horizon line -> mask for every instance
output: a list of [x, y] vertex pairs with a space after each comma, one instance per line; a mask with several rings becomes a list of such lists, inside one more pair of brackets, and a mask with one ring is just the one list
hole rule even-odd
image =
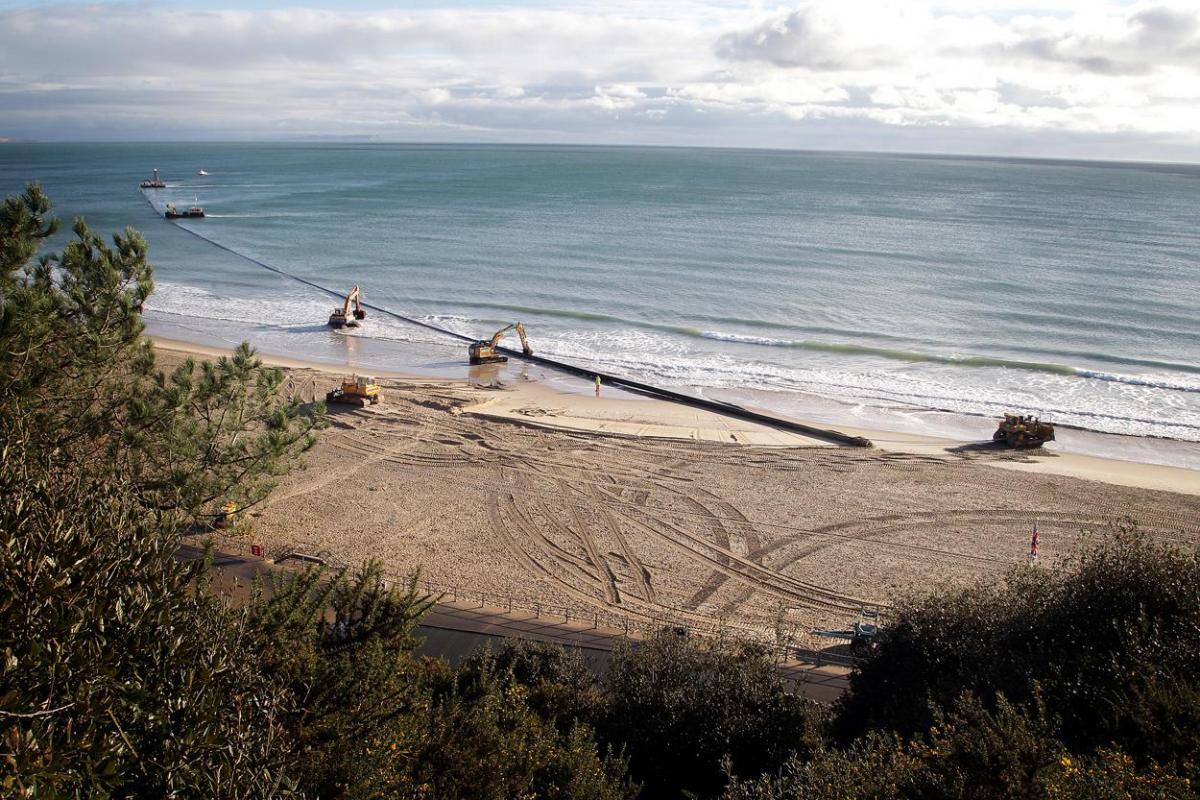
[[826, 155], [883, 156], [914, 158], [1040, 162], [1064, 164], [1199, 167], [1200, 161], [1158, 161], [1150, 159], [986, 153], [940, 152], [932, 151], [817, 148], [773, 146], [682, 144], [654, 144], [532, 141], [527, 142], [391, 140], [360, 137], [353, 135], [330, 135], [281, 139], [226, 139], [174, 140], [152, 139], [102, 140], [44, 140], [25, 138], [0, 137], [0, 146], [24, 144], [69, 146], [74, 145], [265, 145], [350, 145], [367, 146], [533, 148], [543, 147], [593, 149], [721, 150], [726, 151], [788, 153]]

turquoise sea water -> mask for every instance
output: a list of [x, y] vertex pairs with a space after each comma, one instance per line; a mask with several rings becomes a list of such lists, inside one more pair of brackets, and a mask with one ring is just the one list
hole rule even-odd
[[[325, 329], [331, 299], [185, 233], [188, 227], [229, 248], [303, 277], [346, 289], [358, 282], [370, 302], [476, 336], [521, 319], [539, 353], [674, 387], [807, 416], [932, 433], [988, 429], [1003, 410], [1031, 412], [1092, 431], [1200, 443], [1200, 167], [690, 149], [380, 145], [9, 145], [0, 146], [0, 187], [9, 194], [28, 179], [41, 179], [65, 217], [81, 214], [102, 231], [131, 224], [149, 237], [159, 285], [146, 314], [154, 331], [200, 341], [229, 342], [248, 337], [264, 351], [401, 370], [461, 372], [461, 347], [426, 331], [375, 316], [351, 338]], [[170, 225], [154, 213], [168, 201], [203, 204], [209, 217]], [[145, 196], [136, 185], [157, 166], [170, 186]]]

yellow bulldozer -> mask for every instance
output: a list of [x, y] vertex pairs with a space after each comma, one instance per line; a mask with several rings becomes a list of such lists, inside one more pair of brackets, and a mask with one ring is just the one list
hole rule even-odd
[[[347, 295], [342, 306], [334, 308], [328, 320], [328, 325], [333, 328], [338, 329], [345, 327], [357, 327], [361, 321], [365, 319], [366, 313], [361, 304], [361, 290], [356, 284]], [[354, 307], [351, 313], [351, 307], [352, 303]]]
[[1039, 418], [1029, 415], [1006, 414], [993, 435], [993, 442], [1003, 443], [1012, 448], [1023, 449], [1040, 447], [1046, 442], [1055, 440], [1054, 426], [1050, 423], [1041, 422]]
[[496, 347], [499, 341], [510, 331], [515, 329], [521, 341], [522, 351], [526, 356], [530, 356], [534, 353], [528, 341], [524, 327], [520, 321], [509, 325], [499, 330], [488, 340], [479, 340], [469, 344], [469, 360], [472, 365], [507, 362], [508, 357], [497, 354]]
[[354, 375], [343, 379], [342, 385], [327, 393], [326, 398], [327, 404], [343, 404], [361, 407], [378, 404], [381, 398], [381, 390], [373, 377]]

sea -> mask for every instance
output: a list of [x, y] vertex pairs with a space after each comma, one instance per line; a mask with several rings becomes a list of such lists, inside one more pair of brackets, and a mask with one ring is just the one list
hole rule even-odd
[[[1200, 468], [1200, 165], [684, 148], [317, 143], [77, 144], [0, 144], [0, 191], [14, 194], [29, 180], [41, 181], [65, 220], [81, 215], [97, 231], [137, 228], [149, 241], [157, 285], [144, 314], [152, 334], [222, 347], [248, 340], [264, 353], [346, 365], [347, 369], [471, 378], [462, 342], [373, 310], [358, 330], [334, 332], [325, 323], [339, 293], [358, 285], [370, 305], [458, 333], [485, 338], [506, 324], [522, 321], [537, 354], [670, 388], [827, 424], [986, 440], [1004, 411], [1037, 414], [1061, 427], [1055, 449]], [[583, 392], [583, 381], [515, 362], [484, 377], [500, 383], [529, 378]], [[204, 219], [169, 222], [160, 216], [167, 202], [205, 207]], [[163, 190], [138, 189], [157, 167], [168, 185]]]

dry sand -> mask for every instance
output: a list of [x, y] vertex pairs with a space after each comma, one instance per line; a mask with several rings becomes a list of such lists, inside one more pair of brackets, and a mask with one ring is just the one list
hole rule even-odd
[[[375, 557], [398, 576], [419, 568], [425, 580], [526, 608], [545, 603], [611, 622], [722, 624], [771, 636], [776, 628], [845, 627], [865, 604], [886, 604], [900, 592], [999, 575], [1025, 562], [1034, 521], [1041, 531], [1042, 566], [1050, 568], [1130, 519], [1154, 538], [1193, 545], [1200, 541], [1200, 472], [1075, 456], [1022, 454], [935, 439], [860, 432], [878, 443], [873, 449], [845, 448], [671, 403], [560, 393], [539, 385], [487, 388], [454, 382], [387, 377], [382, 405], [365, 409], [331, 408], [331, 427], [298, 468], [248, 520], [249, 536], [275, 552], [293, 548], [353, 564]], [[305, 398], [320, 397], [337, 382], [330, 370], [288, 362], [290, 386]], [[158, 342], [164, 361], [177, 360], [183, 351], [213, 354], [193, 345]]]

